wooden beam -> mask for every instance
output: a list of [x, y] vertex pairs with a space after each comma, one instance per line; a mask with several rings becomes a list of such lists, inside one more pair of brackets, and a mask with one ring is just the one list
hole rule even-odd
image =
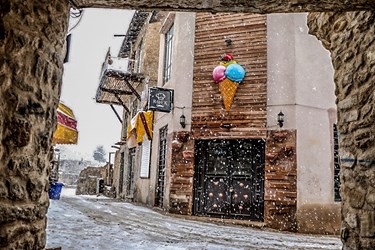
[[128, 91], [115, 89], [111, 89], [103, 87], [100, 87], [100, 91], [101, 90], [104, 92], [106, 92], [119, 95], [132, 95], [133, 93], [132, 91]]
[[111, 109], [113, 110], [116, 116], [122, 125], [123, 122], [121, 118], [115, 108], [114, 108], [112, 104], [110, 104]]
[[139, 100], [141, 100], [141, 97], [136, 90], [130, 83], [128, 80], [124, 80], [127, 85], [129, 88], [137, 98]]
[[114, 94], [116, 98], [119, 102], [127, 112], [128, 113], [130, 114], [131, 113], [129, 109], [123, 102], [121, 98], [116, 94]]
[[118, 105], [122, 106], [121, 103], [120, 103], [116, 101], [102, 100], [98, 100], [97, 98], [96, 102], [98, 103], [105, 104], [109, 104]]

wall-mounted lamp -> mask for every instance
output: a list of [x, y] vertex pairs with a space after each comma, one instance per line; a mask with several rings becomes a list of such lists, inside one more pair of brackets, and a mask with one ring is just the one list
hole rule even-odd
[[226, 46], [230, 46], [232, 44], [232, 40], [230, 38], [226, 38], [225, 41]]
[[284, 115], [280, 110], [280, 114], [279, 112], [277, 119], [279, 127], [282, 128], [283, 127], [284, 119]]
[[180, 117], [180, 124], [182, 127], [183, 128], [187, 127], [186, 126], [186, 118], [183, 113]]

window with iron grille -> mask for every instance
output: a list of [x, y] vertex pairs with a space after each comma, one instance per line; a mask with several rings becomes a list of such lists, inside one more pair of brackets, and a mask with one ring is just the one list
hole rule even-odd
[[165, 84], [171, 77], [172, 57], [172, 49], [173, 41], [174, 29], [173, 24], [169, 29], [165, 35], [165, 45], [164, 64], [164, 70], [163, 83]]
[[166, 125], [165, 127], [161, 128], [159, 132], [159, 148], [158, 169], [158, 176], [157, 182], [156, 193], [155, 206], [161, 207], [163, 206], [164, 194], [165, 178], [166, 162], [167, 142], [167, 133], [168, 129]]
[[340, 188], [340, 167], [339, 148], [339, 135], [336, 124], [334, 124], [333, 128], [334, 144], [333, 142], [334, 148], [334, 200], [337, 201], [341, 201]]
[[133, 148], [129, 149], [128, 163], [127, 180], [127, 197], [132, 198], [134, 190], [134, 172], [135, 162], [136, 148]]

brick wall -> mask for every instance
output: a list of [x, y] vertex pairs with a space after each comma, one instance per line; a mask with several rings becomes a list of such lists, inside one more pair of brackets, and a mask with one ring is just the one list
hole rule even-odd
[[297, 192], [297, 170], [296, 147], [296, 130], [269, 130], [267, 135], [266, 146], [265, 184], [264, 203], [264, 220], [266, 225], [274, 229], [295, 231], [297, 229], [296, 220]]
[[192, 214], [193, 194], [194, 161], [194, 140], [191, 139], [188, 132], [177, 132], [173, 134], [172, 147], [172, 151], [171, 172], [170, 177], [169, 210], [170, 212], [180, 214]]

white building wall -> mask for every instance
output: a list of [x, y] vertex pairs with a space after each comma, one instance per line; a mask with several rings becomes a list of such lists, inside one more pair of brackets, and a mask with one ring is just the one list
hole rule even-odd
[[268, 40], [268, 128], [277, 130], [277, 113], [281, 111], [285, 114], [285, 120], [284, 129], [297, 129], [297, 210], [305, 204], [334, 204], [333, 175], [333, 159], [332, 132], [336, 111], [334, 90], [333, 71], [329, 53], [314, 36], [308, 35], [307, 14], [300, 14], [273, 14], [267, 16]]
[[[193, 77], [194, 49], [195, 25], [195, 13], [178, 12], [171, 15], [175, 15], [172, 21], [174, 28], [171, 79], [163, 85], [163, 74], [165, 41], [164, 34], [161, 34], [160, 45], [159, 64], [158, 87], [174, 89], [174, 106], [172, 112], [169, 113], [155, 112], [154, 119], [154, 133], [152, 146], [151, 169], [150, 176], [158, 176], [159, 131], [163, 127], [168, 125], [168, 133], [170, 136], [173, 132], [182, 131], [189, 131], [191, 122], [192, 91]], [[169, 188], [170, 168], [167, 167], [164, 200], [165, 208], [169, 202], [168, 198], [169, 194]], [[183, 129], [179, 123], [180, 115], [185, 114], [187, 126]], [[166, 166], [171, 164], [170, 154], [167, 154], [167, 159]], [[156, 187], [156, 179], [152, 181], [151, 185]], [[170, 145], [168, 145], [168, 150], [171, 150]]]

